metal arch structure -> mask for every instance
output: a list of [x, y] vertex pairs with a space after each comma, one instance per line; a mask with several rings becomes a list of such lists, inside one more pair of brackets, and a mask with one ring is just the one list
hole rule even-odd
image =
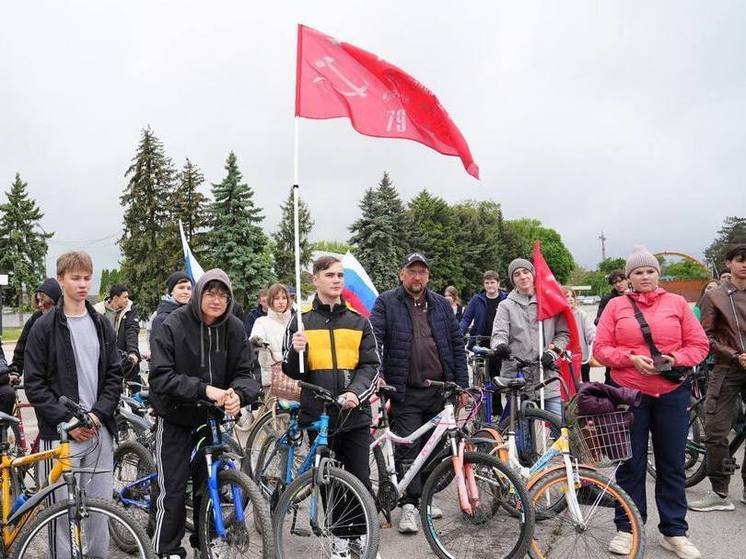
[[690, 260], [696, 263], [709, 272], [709, 267], [704, 263], [698, 259], [688, 254], [682, 252], [672, 251], [662, 251], [654, 254], [655, 257], [662, 256], [678, 256], [688, 260]]

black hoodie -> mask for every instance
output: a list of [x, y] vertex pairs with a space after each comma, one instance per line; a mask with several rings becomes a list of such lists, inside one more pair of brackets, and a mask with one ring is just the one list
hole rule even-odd
[[[208, 385], [223, 389], [232, 388], [240, 396], [242, 406], [255, 401], [261, 388], [254, 375], [256, 369], [255, 358], [246, 338], [242, 322], [231, 313], [232, 295], [230, 280], [222, 270], [215, 269], [205, 273], [197, 283], [191, 302], [171, 312], [151, 340], [151, 370], [149, 378], [151, 401], [156, 412], [170, 422], [187, 426], [197, 426], [205, 422], [208, 413], [196, 407], [197, 400], [207, 400], [206, 389]], [[231, 294], [225, 313], [209, 327], [203, 323], [200, 305], [206, 284], [214, 279], [224, 284]]]

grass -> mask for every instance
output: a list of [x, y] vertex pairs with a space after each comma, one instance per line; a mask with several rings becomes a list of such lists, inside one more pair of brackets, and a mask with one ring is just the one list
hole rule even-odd
[[22, 328], [4, 327], [2, 333], [1, 339], [3, 343], [9, 343], [16, 342], [20, 336]]

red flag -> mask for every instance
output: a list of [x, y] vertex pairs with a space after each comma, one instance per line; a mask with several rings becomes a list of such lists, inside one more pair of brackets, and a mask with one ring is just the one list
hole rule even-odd
[[402, 138], [418, 141], [445, 155], [459, 156], [469, 174], [479, 179], [479, 170], [462, 135], [434, 94], [418, 81], [395, 66], [370, 53], [303, 25], [298, 25], [296, 93], [296, 116], [317, 119], [349, 117], [355, 130], [363, 134], [376, 137]]
[[578, 327], [572, 310], [563, 291], [546, 262], [541, 252], [541, 242], [536, 240], [533, 250], [533, 263], [535, 271], [534, 283], [538, 307], [537, 312], [537, 320], [544, 320], [560, 314], [564, 316], [568, 326], [570, 338], [567, 348], [572, 354], [572, 372], [565, 360], [560, 360], [560, 375], [568, 386], [569, 394], [562, 390], [562, 396], [564, 401], [575, 394], [577, 382], [580, 373], [582, 357], [581, 353]]

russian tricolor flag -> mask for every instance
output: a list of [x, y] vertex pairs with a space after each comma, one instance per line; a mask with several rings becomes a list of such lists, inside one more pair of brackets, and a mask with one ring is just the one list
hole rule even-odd
[[348, 251], [344, 256], [342, 260], [345, 276], [345, 286], [343, 292], [343, 297], [347, 304], [365, 317], [369, 317], [378, 294], [378, 292], [370, 278], [357, 259]]
[[185, 271], [192, 279], [195, 284], [204, 273], [202, 268], [194, 256], [187, 242], [181, 220], [179, 220], [180, 233], [185, 262]]

